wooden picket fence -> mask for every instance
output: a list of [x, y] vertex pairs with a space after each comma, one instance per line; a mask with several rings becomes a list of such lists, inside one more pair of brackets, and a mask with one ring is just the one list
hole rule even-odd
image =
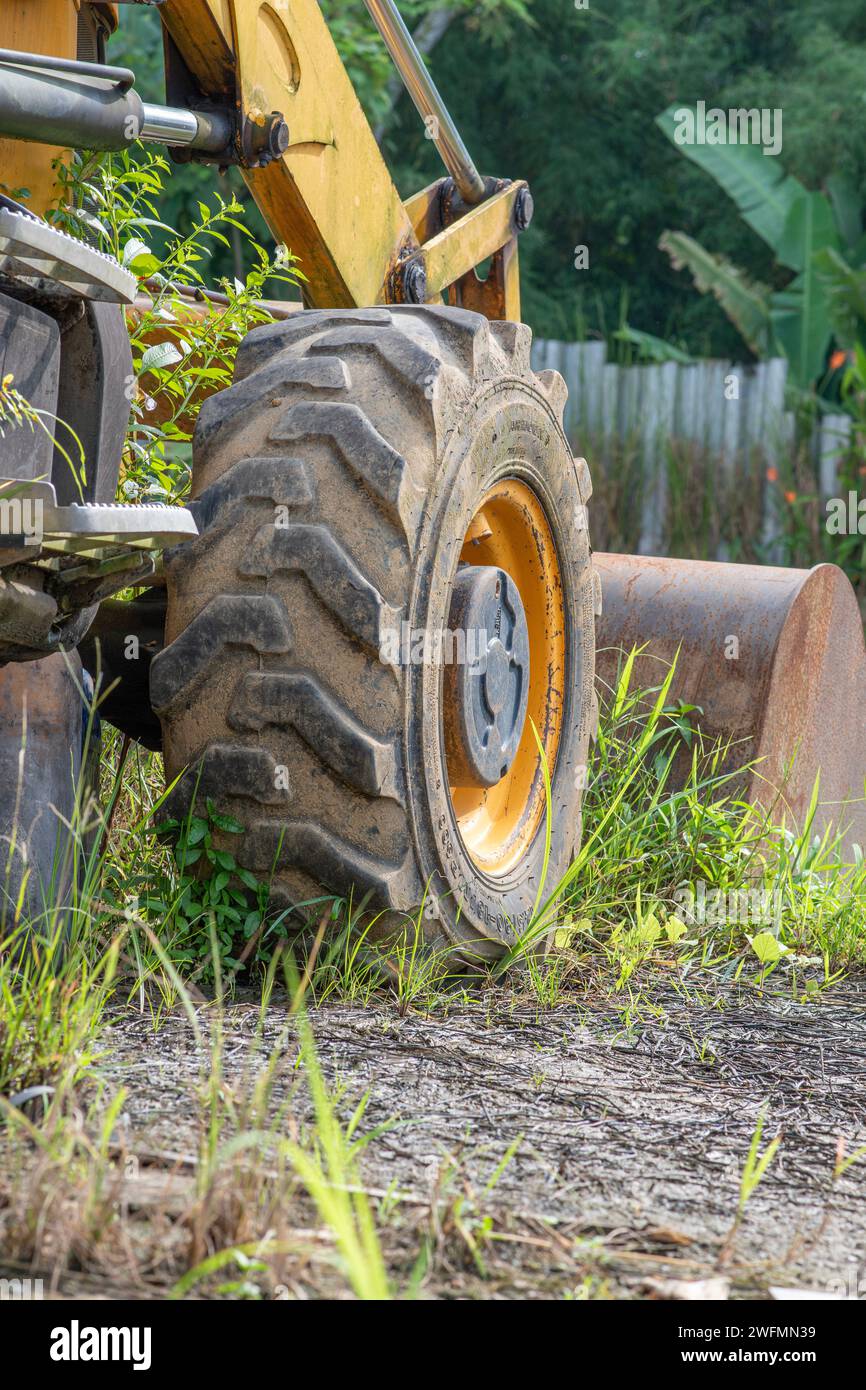
[[[822, 498], [837, 496], [838, 465], [850, 444], [852, 418], [843, 414], [824, 415], [809, 439], [796, 441], [795, 415], [785, 409], [787, 361], [781, 357], [748, 366], [720, 360], [624, 366], [607, 361], [607, 345], [599, 340], [572, 344], [536, 338], [531, 352], [534, 370], [556, 369], [569, 386], [564, 426], [576, 452], [592, 452], [594, 467], [605, 466], [613, 441], [628, 442], [639, 449], [641, 492], [640, 554], [663, 552], [671, 441], [687, 441], [717, 461], [718, 468], [732, 480], [745, 468], [764, 480], [768, 469], [781, 473], [797, 442], [811, 453], [818, 490]], [[763, 485], [762, 537], [768, 560], [777, 557], [779, 532], [777, 489]], [[726, 556], [724, 544], [719, 559]]]

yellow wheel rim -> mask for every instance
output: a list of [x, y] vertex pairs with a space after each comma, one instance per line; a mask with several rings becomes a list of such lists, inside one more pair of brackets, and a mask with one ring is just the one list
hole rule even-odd
[[541, 823], [546, 805], [541, 761], [532, 728], [534, 722], [552, 775], [561, 736], [565, 680], [566, 646], [565, 616], [560, 568], [553, 536], [541, 503], [529, 486], [518, 479], [503, 479], [482, 498], [468, 526], [459, 560], [471, 565], [500, 567], [512, 578], [520, 594], [528, 627], [530, 658], [527, 714], [517, 751], [507, 774], [492, 787], [455, 786], [449, 774], [449, 791], [458, 829], [467, 853], [480, 870], [492, 876], [506, 875], [520, 862]]

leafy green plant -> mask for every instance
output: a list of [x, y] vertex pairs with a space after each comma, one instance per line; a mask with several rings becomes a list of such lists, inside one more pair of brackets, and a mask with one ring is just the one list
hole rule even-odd
[[172, 834], [176, 873], [161, 875], [153, 890], [145, 893], [138, 906], [146, 916], [171, 929], [171, 957], [175, 964], [213, 978], [215, 949], [220, 971], [238, 969], [256, 946], [258, 959], [267, 960], [270, 946], [262, 939], [266, 917], [268, 886], [239, 864], [233, 854], [215, 844], [215, 835], [243, 835], [243, 827], [231, 817], [217, 811], [212, 800], [207, 797], [205, 815], [191, 814], [185, 821], [163, 820], [156, 828], [156, 834]]
[[802, 389], [809, 388], [823, 373], [834, 329], [844, 322], [850, 326], [853, 305], [859, 301], [851, 286], [850, 268], [841, 253], [843, 245], [861, 266], [865, 253], [857, 196], [840, 178], [833, 181], [827, 194], [809, 190], [754, 144], [681, 144], [676, 140], [678, 107], [671, 106], [657, 118], [657, 125], [685, 156], [703, 168], [735, 203], [744, 221], [770, 248], [779, 267], [794, 275], [781, 290], [752, 279], [726, 257], [709, 251], [682, 231], [665, 231], [659, 243], [676, 269], [689, 268], [698, 289], [714, 296], [757, 356], [786, 355], [793, 381]]
[[[139, 280], [141, 296], [127, 317], [133, 356], [133, 378], [128, 384], [130, 418], [120, 492], [126, 501], [138, 498], [172, 502], [183, 500], [189, 485], [190, 442], [198, 410], [205, 395], [230, 384], [237, 347], [252, 328], [273, 318], [263, 299], [269, 287], [297, 287], [303, 277], [291, 252], [280, 246], [273, 259], [253, 238], [242, 218], [243, 209], [234, 195], [197, 202], [197, 219], [183, 235], [162, 221], [160, 207], [170, 166], [164, 156], [147, 149], [113, 155], [75, 155], [71, 164], [58, 168], [62, 195], [52, 216], [59, 225], [119, 260]], [[206, 299], [203, 292], [214, 247], [227, 246], [230, 231], [246, 239], [255, 263], [242, 279], [219, 279], [216, 298]]]

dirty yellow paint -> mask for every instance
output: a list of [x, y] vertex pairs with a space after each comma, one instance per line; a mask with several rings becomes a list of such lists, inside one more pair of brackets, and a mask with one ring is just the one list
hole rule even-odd
[[[76, 58], [78, 6], [77, 0], [2, 0], [0, 11], [0, 47], [67, 58]], [[29, 208], [40, 214], [58, 197], [59, 187], [51, 162], [66, 153], [58, 147], [0, 139], [0, 190], [12, 196], [24, 188], [30, 191], [25, 201]]]

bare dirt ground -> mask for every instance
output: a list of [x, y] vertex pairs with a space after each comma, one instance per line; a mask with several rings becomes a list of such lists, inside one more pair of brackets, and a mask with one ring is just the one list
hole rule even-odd
[[[429, 1252], [421, 1297], [664, 1297], [672, 1280], [727, 1279], [731, 1297], [766, 1298], [771, 1285], [866, 1293], [866, 1158], [833, 1179], [842, 1144], [848, 1157], [866, 1140], [866, 980], [850, 980], [809, 1005], [725, 986], [700, 994], [660, 989], [630, 1025], [609, 1003], [548, 1010], [512, 1006], [499, 994], [430, 1019], [399, 1015], [391, 1008], [326, 1007], [310, 1015], [322, 1064], [346, 1117], [365, 1092], [371, 1093], [361, 1131], [396, 1120], [362, 1152], [361, 1179], [372, 1197], [391, 1277], [398, 1291], [407, 1285], [420, 1248]], [[124, 1208], [134, 1211], [163, 1198], [174, 1208], [193, 1187], [200, 1135], [195, 1100], [207, 1061], [182, 1013], [166, 1019], [155, 1036], [150, 1021], [125, 1015], [110, 1028], [103, 1075], [128, 1090], [128, 1146], [141, 1163], [127, 1185]], [[264, 1058], [255, 1038], [259, 1010], [240, 1002], [227, 1011], [224, 1057], [225, 1089], [240, 1104]], [[780, 1148], [733, 1233], [743, 1167], [763, 1103], [768, 1110], [761, 1148], [780, 1132]], [[286, 1124], [302, 1128], [313, 1112], [297, 1068], [297, 1037], [290, 1031], [273, 1100], [288, 1099]], [[288, 1274], [283, 1296], [315, 1297], [340, 1290], [311, 1263]], [[265, 1026], [265, 1048], [273, 1046], [287, 1024], [284, 1010], [273, 1005]], [[68, 1292], [130, 1296], [99, 1281], [66, 1282]], [[327, 1240], [311, 1207], [303, 1228], [310, 1239]], [[514, 1155], [488, 1191], [488, 1182], [512, 1144]]]

